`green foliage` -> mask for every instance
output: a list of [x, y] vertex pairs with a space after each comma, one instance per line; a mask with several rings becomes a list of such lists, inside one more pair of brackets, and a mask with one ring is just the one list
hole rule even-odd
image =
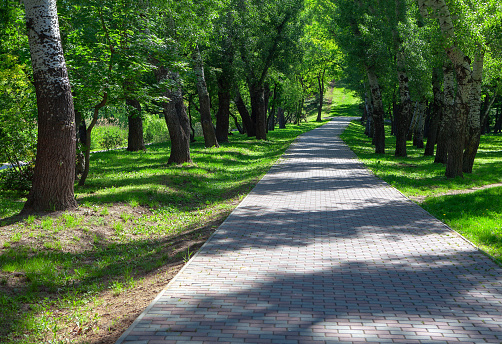
[[[31, 70], [26, 55], [27, 38], [25, 34], [22, 9], [15, 4], [5, 1], [0, 4], [0, 163], [8, 162], [17, 166], [20, 161], [29, 162], [33, 161], [36, 153], [37, 126], [36, 121], [36, 100], [34, 88], [30, 79]], [[17, 184], [16, 179], [20, 181], [24, 179], [28, 173], [28, 169], [18, 166], [15, 171], [20, 175], [18, 179], [12, 171], [8, 176], [9, 182], [4, 186], [11, 188]], [[2, 179], [6, 181], [5, 173]]]
[[165, 120], [164, 118], [160, 118], [157, 116], [146, 116], [143, 123], [144, 137], [145, 142], [150, 143], [156, 143], [165, 142], [169, 140], [169, 135]]
[[24, 165], [17, 165], [0, 172], [0, 185], [2, 189], [22, 192], [26, 192], [30, 190], [32, 184], [34, 167], [34, 163], [33, 161], [28, 164]]
[[96, 126], [92, 133], [92, 139], [91, 150], [98, 150], [102, 149], [107, 150], [119, 147], [123, 147], [126, 142], [127, 136], [127, 131], [115, 125], [105, 125], [101, 126]]

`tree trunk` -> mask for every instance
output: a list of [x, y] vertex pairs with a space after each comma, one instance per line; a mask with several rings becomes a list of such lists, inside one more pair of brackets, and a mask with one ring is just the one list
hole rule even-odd
[[421, 149], [424, 148], [424, 144], [423, 140], [424, 136], [424, 131], [426, 112], [426, 108], [427, 106], [426, 101], [420, 101], [417, 105], [417, 124], [415, 127], [413, 135], [413, 145], [417, 148]]
[[240, 134], [244, 134], [245, 133], [245, 129], [242, 127], [238, 121], [237, 117], [231, 113], [229, 113], [230, 115], [234, 120], [235, 125], [238, 130]]
[[466, 119], [469, 113], [470, 108], [469, 99], [471, 94], [472, 84], [472, 77], [470, 68], [467, 57], [456, 53], [455, 56], [451, 58], [456, 71], [457, 87], [457, 94], [455, 103], [455, 114], [452, 121], [450, 137], [450, 143], [448, 147], [448, 154], [446, 172], [445, 174], [447, 178], [454, 178], [458, 176], [463, 177], [463, 156], [465, 137], [465, 127]]
[[260, 84], [255, 84], [251, 83], [249, 87], [251, 102], [252, 113], [251, 117], [256, 119], [255, 123], [256, 133], [256, 139], [261, 140], [266, 140], [266, 111], [265, 107], [264, 86]]
[[323, 69], [322, 73], [319, 73], [317, 77], [318, 81], [319, 95], [319, 101], [318, 114], [316, 119], [317, 123], [322, 121], [321, 115], [322, 117], [322, 112], [324, 97], [324, 81], [325, 69]]
[[502, 112], [498, 106], [496, 109], [496, 113], [495, 117], [496, 119], [494, 127], [494, 134], [500, 133], [502, 130]]
[[440, 124], [438, 138], [437, 149], [434, 163], [447, 164], [448, 147], [450, 143], [450, 135], [451, 125], [455, 109], [455, 84], [453, 67], [451, 62], [445, 62], [443, 66], [443, 73], [444, 77], [443, 82], [443, 103], [442, 118]]
[[442, 117], [442, 112], [443, 100], [441, 90], [441, 74], [439, 69], [435, 68], [432, 75], [433, 79], [433, 95], [434, 99], [433, 101], [427, 142], [424, 154], [426, 156], [434, 156], [434, 148], [437, 141], [438, 134], [440, 121]]
[[284, 109], [280, 107], [279, 106], [277, 117], [278, 117], [279, 129], [285, 129], [286, 127], [286, 123], [284, 115]]
[[102, 100], [99, 104], [95, 105], [94, 109], [93, 118], [90, 124], [86, 130], [86, 138], [85, 140], [86, 144], [85, 148], [84, 169], [78, 183], [79, 187], [84, 185], [90, 169], [90, 160], [91, 138], [92, 131], [98, 120], [99, 110], [107, 104], [107, 92], [105, 92], [103, 96]]
[[79, 111], [75, 110], [75, 117], [76, 139], [76, 159], [75, 180], [83, 173], [85, 166], [85, 159], [84, 148], [87, 145], [86, 140], [86, 127], [85, 120]]
[[275, 128], [275, 117], [277, 101], [277, 82], [274, 87], [272, 102], [272, 108], [267, 119], [268, 131], [273, 131]]
[[231, 86], [230, 81], [225, 73], [222, 73], [218, 78], [218, 110], [216, 114], [216, 137], [218, 142], [228, 142], [229, 123], [230, 111], [230, 88]]
[[155, 71], [156, 77], [159, 83], [169, 79], [168, 85], [174, 85], [165, 91], [164, 96], [170, 100], [163, 103], [164, 116], [168, 129], [171, 142], [171, 152], [168, 160], [168, 164], [174, 163], [179, 164], [192, 162], [190, 155], [190, 125], [182, 95], [181, 84], [179, 73], [171, 72], [162, 66]]
[[446, 42], [445, 51], [454, 68], [457, 82], [456, 111], [450, 129], [450, 143], [448, 146], [448, 154], [446, 172], [445, 174], [447, 178], [453, 178], [458, 176], [463, 177], [463, 153], [465, 134], [465, 127], [466, 119], [469, 113], [471, 92], [473, 83], [470, 60], [456, 44], [456, 39], [453, 21], [448, 5], [445, 0], [437, 0], [433, 1], [425, 0], [418, 0], [420, 10], [423, 16], [429, 16], [428, 8], [432, 9], [434, 13], [434, 17], [438, 19], [442, 34]]
[[268, 123], [269, 118], [268, 113], [269, 115], [269, 104], [271, 91], [270, 89], [270, 85], [267, 83], [265, 83], [264, 90], [264, 100], [265, 106], [264, 104], [265, 110], [265, 130], [267, 134], [268, 132], [268, 131], [269, 121]]
[[196, 76], [197, 82], [197, 87], [199, 98], [201, 122], [205, 144], [205, 148], [212, 147], [219, 147], [214, 128], [212, 121], [210, 109], [210, 99], [206, 84], [204, 73], [203, 63], [202, 58], [200, 54], [198, 46], [194, 50], [193, 56], [194, 62], [194, 71]]
[[481, 89], [483, 68], [484, 56], [484, 52], [479, 52], [473, 63], [472, 78], [472, 86], [470, 96], [470, 103], [469, 112], [467, 120], [466, 141], [466, 146], [463, 155], [463, 167], [462, 169], [464, 173], [472, 173], [473, 166], [476, 154], [479, 146], [481, 133]]
[[[407, 157], [407, 145], [406, 141], [408, 129], [410, 125], [411, 117], [411, 110], [412, 104], [409, 91], [409, 80], [406, 72], [403, 67], [404, 61], [399, 63], [400, 67], [398, 71], [399, 90], [400, 98], [400, 105], [398, 110], [395, 114], [396, 128], [396, 143], [395, 156], [403, 157]], [[398, 60], [403, 58], [399, 52], [398, 57], [401, 56]]]
[[125, 101], [128, 108], [128, 144], [127, 151], [136, 151], [145, 150], [145, 145], [143, 135], [143, 121], [141, 113], [141, 105], [137, 99], [127, 97]]
[[37, 101], [38, 115], [38, 130], [37, 153], [32, 186], [25, 204], [22, 213], [51, 210], [64, 210], [73, 209], [78, 206], [74, 196], [75, 164], [75, 118], [73, 100], [61, 43], [56, 4], [56, 0], [25, 0], [25, 13]]
[[370, 91], [372, 96], [373, 102], [373, 119], [374, 131], [375, 153], [380, 154], [385, 154], [385, 140], [384, 117], [384, 112], [381, 93], [379, 84], [378, 79], [372, 68], [368, 68], [367, 73], [370, 87]]
[[237, 108], [242, 120], [245, 129], [248, 137], [252, 137], [257, 135], [256, 134], [255, 126], [250, 115], [249, 114], [248, 110], [240, 94], [240, 92], [236, 97], [235, 101]]
[[485, 105], [483, 108], [482, 117], [481, 115], [482, 131], [482, 135], [490, 132], [489, 119], [489, 114], [498, 94], [498, 88], [495, 88], [494, 96], [490, 98], [488, 94], [486, 96]]

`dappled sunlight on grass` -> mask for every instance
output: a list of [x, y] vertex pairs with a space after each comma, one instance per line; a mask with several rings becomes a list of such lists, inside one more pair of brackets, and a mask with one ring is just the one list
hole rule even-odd
[[390, 135], [390, 128], [386, 126], [386, 154], [376, 154], [369, 138], [364, 135], [364, 129], [358, 122], [352, 122], [342, 136], [344, 140], [365, 164], [377, 175], [409, 196], [425, 196], [439, 194], [454, 189], [463, 189], [495, 183], [502, 182], [502, 164], [498, 163], [502, 160], [502, 151], [499, 150], [502, 145], [502, 137], [492, 136], [483, 136], [480, 147], [482, 152], [477, 156], [472, 174], [465, 174], [463, 178], [448, 179], [444, 176], [445, 168], [442, 164], [434, 164], [434, 157], [423, 157], [423, 149], [417, 149], [409, 142], [407, 147], [408, 157], [394, 157], [395, 137]]
[[[149, 145], [146, 151], [132, 152], [121, 150], [98, 152], [91, 155], [90, 173], [83, 187], [75, 186], [75, 194], [80, 207], [72, 212], [32, 215], [28, 217], [16, 217], [25, 200], [19, 195], [2, 191], [0, 239], [0, 341], [6, 340], [10, 343], [31, 343], [63, 340], [78, 335], [81, 341], [87, 340], [85, 335], [105, 331], [107, 335], [116, 335], [104, 328], [103, 319], [109, 316], [108, 302], [116, 302], [119, 309], [124, 306], [121, 297], [123, 292], [134, 289], [147, 303], [154, 297], [140, 290], [149, 289], [153, 282], [158, 293], [171, 277], [173, 265], [178, 270], [203, 243], [285, 151], [298, 135], [321, 125], [325, 122], [311, 122], [298, 125], [287, 124], [287, 128], [268, 132], [268, 141], [260, 141], [235, 133], [219, 148], [204, 148], [202, 137], [191, 146], [192, 164], [167, 165], [170, 149], [168, 142]], [[123, 322], [128, 327], [124, 314], [118, 314], [112, 323]]]

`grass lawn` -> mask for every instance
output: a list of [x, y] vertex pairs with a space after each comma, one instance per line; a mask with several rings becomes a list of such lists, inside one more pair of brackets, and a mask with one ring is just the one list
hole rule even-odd
[[24, 196], [2, 190], [0, 200], [0, 343], [113, 343], [197, 250], [282, 154], [298, 135], [321, 125], [326, 122], [316, 123], [315, 114], [299, 125], [288, 124], [286, 129], [269, 132], [267, 141], [257, 141], [237, 133], [230, 137], [231, 142], [222, 144], [220, 148], [204, 149], [202, 137], [191, 146], [192, 164], [166, 166], [170, 146], [166, 143], [150, 145], [146, 152], [108, 151], [91, 155], [91, 169], [85, 187], [76, 187], [75, 193], [80, 206], [76, 211], [17, 217], [25, 200]]
[[[411, 198], [417, 201], [422, 207], [460, 233], [494, 258], [497, 262], [502, 263], [502, 186], [484, 189], [484, 187], [502, 182], [502, 135], [486, 135], [482, 137], [472, 174], [465, 174], [463, 178], [448, 179], [444, 177], [445, 167], [441, 164], [434, 164], [434, 157], [423, 157], [423, 149], [417, 149], [408, 144], [408, 158], [394, 157], [395, 138], [390, 135], [390, 129], [386, 127], [386, 154], [374, 154], [374, 148], [371, 144], [371, 140], [364, 135], [364, 127], [353, 121], [342, 136], [343, 139], [357, 155], [362, 162], [378, 176]], [[477, 187], [481, 190], [472, 190]]]

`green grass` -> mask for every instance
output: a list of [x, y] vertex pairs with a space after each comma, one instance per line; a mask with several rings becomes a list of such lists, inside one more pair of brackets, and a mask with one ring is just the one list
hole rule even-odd
[[343, 88], [334, 87], [332, 93], [332, 102], [330, 115], [335, 116], [346, 116], [361, 117], [361, 111], [359, 108], [361, 101], [359, 97], [358, 97], [352, 92]]
[[502, 182], [502, 135], [486, 135], [482, 137], [472, 174], [465, 174], [463, 178], [448, 179], [444, 176], [445, 168], [442, 164], [434, 164], [434, 157], [423, 157], [423, 150], [408, 145], [408, 158], [394, 157], [395, 138], [391, 136], [388, 126], [386, 130], [386, 154], [376, 154], [369, 138], [364, 135], [364, 128], [358, 122], [352, 122], [342, 136], [343, 139], [357, 155], [362, 162], [378, 176], [405, 194], [410, 197], [425, 197], [425, 201], [421, 204], [425, 209], [463, 235], [492, 256], [497, 262], [502, 263], [502, 200], [502, 187], [497, 187], [465, 194], [447, 195], [441, 195], [455, 190], [464, 190]]
[[95, 328], [100, 316], [88, 304], [95, 303], [108, 290], [117, 298], [127, 289], [140, 284], [146, 276], [166, 265], [187, 261], [207, 237], [208, 228], [213, 229], [234, 209], [240, 199], [249, 192], [298, 135], [325, 123], [316, 123], [314, 117], [299, 125], [288, 124], [286, 129], [269, 132], [267, 141], [258, 141], [239, 134], [230, 137], [231, 142], [222, 144], [220, 148], [205, 149], [201, 138], [191, 146], [192, 164], [166, 165], [170, 149], [168, 143], [159, 143], [149, 146], [146, 152], [109, 151], [91, 155], [91, 169], [85, 187], [75, 187], [75, 194], [80, 205], [80, 211], [23, 217], [15, 216], [21, 209], [25, 200], [22, 196], [1, 191], [0, 207], [0, 342], [19, 343], [63, 342], [73, 328]]

